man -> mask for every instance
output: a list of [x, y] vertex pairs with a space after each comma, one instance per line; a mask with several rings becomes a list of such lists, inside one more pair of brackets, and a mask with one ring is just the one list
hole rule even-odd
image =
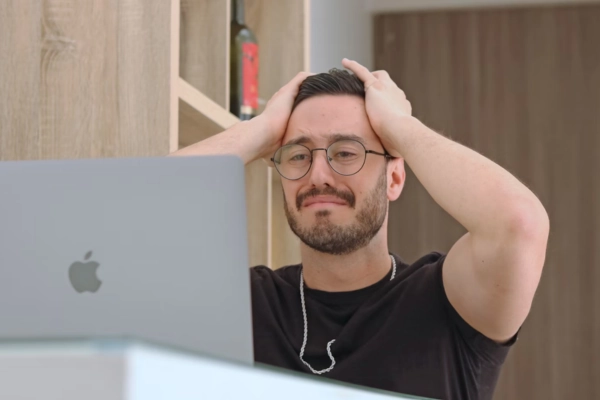
[[[432, 398], [457, 399], [491, 399], [505, 357], [529, 311], [541, 275], [549, 232], [549, 221], [546, 211], [534, 194], [507, 171], [481, 155], [434, 132], [411, 115], [411, 104], [385, 71], [371, 72], [357, 62], [343, 59], [343, 66], [355, 74], [337, 70], [322, 74], [300, 73], [271, 98], [261, 116], [238, 124], [220, 134], [182, 150], [175, 154], [237, 154], [247, 163], [259, 158], [269, 159], [281, 175], [287, 219], [294, 233], [301, 239], [302, 263], [273, 270], [263, 266], [251, 268], [255, 351], [256, 361], [366, 386]], [[404, 160], [437, 203], [469, 231], [446, 254], [428, 253], [410, 266], [388, 251], [387, 240], [388, 203], [400, 197], [405, 181]]]

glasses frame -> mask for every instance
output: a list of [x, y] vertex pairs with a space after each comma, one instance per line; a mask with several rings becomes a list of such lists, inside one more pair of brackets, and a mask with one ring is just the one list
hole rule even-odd
[[[333, 142], [326, 148], [318, 148], [310, 149], [306, 146], [302, 144], [290, 144], [293, 145], [301, 146], [307, 149], [310, 154], [310, 165], [305, 174], [297, 178], [292, 179], [285, 176], [280, 172], [275, 161], [275, 156], [282, 148], [290, 145], [285, 145], [278, 148], [271, 159], [276, 169], [280, 176], [288, 180], [292, 180], [293, 181], [301, 179], [307, 175], [311, 170], [314, 158], [313, 152], [318, 150], [322, 150], [326, 151], [326, 159], [328, 164], [333, 171], [340, 175], [345, 176], [351, 176], [356, 174], [362, 170], [366, 161], [368, 154], [372, 154], [382, 156], [388, 159], [393, 159], [397, 158], [392, 156], [384, 150], [385, 153], [381, 153], [373, 150], [368, 150], [360, 141], [352, 139], [341, 139]], [[352, 141], [358, 143], [363, 148], [365, 152], [365, 156], [362, 164], [359, 169], [355, 172], [351, 174], [343, 174], [337, 171], [331, 164], [331, 160], [328, 154], [329, 148], [335, 144], [341, 141]]]

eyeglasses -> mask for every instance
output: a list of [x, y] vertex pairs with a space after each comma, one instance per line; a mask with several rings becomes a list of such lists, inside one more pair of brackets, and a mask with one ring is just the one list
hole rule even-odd
[[381, 153], [371, 150], [367, 150], [361, 142], [350, 139], [342, 139], [334, 142], [326, 148], [318, 148], [310, 149], [303, 145], [299, 144], [291, 144], [280, 147], [271, 159], [280, 175], [284, 178], [290, 180], [298, 180], [305, 176], [309, 171], [312, 165], [313, 159], [313, 152], [317, 150], [325, 150], [327, 155], [326, 159], [331, 168], [337, 173], [341, 175], [348, 176], [356, 174], [361, 170], [365, 163], [367, 154], [373, 154], [383, 156], [388, 159], [395, 158], [387, 153]]

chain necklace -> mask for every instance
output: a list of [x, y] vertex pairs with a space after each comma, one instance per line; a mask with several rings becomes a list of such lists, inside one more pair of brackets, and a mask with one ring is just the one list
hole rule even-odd
[[[329, 368], [324, 369], [319, 371], [313, 369], [311, 365], [302, 358], [304, 354], [305, 349], [307, 342], [308, 329], [307, 324], [307, 316], [304, 297], [304, 286], [303, 273], [301, 270], [300, 281], [300, 290], [302, 310], [303, 314], [304, 326], [304, 337], [302, 347], [299, 355], [302, 362], [315, 374], [321, 374], [326, 373], [332, 370], [336, 362], [331, 352], [331, 345], [335, 342], [336, 338], [327, 343], [327, 352], [332, 362]], [[393, 256], [390, 255], [392, 262], [392, 275], [390, 280], [394, 279], [396, 271], [396, 262]]]

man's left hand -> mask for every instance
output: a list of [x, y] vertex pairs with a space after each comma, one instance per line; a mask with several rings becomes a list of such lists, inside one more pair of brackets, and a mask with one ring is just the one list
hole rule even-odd
[[367, 68], [357, 62], [343, 58], [342, 65], [351, 71], [363, 81], [366, 93], [365, 104], [367, 114], [371, 125], [389, 154], [396, 157], [402, 156], [392, 136], [394, 131], [398, 129], [404, 119], [412, 115], [412, 109], [411, 104], [407, 99], [405, 94], [390, 77], [386, 71], [382, 70], [370, 72]]

